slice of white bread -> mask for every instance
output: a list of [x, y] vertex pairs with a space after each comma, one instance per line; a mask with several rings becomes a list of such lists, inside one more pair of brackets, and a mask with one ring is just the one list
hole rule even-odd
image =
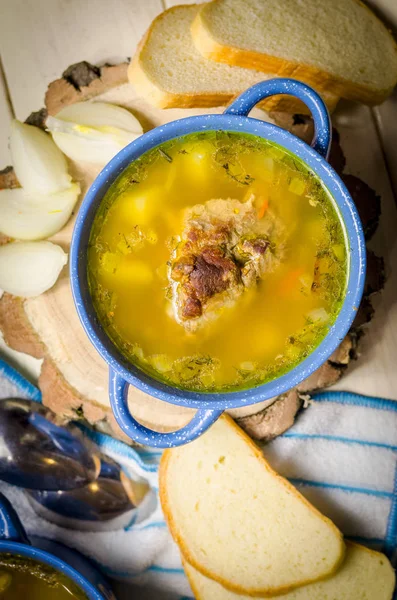
[[395, 41], [383, 23], [360, 0], [215, 0], [202, 6], [196, 17], [192, 27], [194, 43], [204, 57], [229, 64], [260, 70], [282, 76], [290, 76], [346, 98], [370, 104], [380, 103], [390, 94], [397, 81], [397, 49]]
[[323, 516], [285, 479], [274, 472], [264, 458], [260, 450], [229, 416], [223, 416], [198, 439], [184, 446], [164, 451], [160, 467], [160, 499], [168, 526], [185, 559], [203, 574], [235, 592], [251, 595], [265, 595], [285, 593], [291, 589], [328, 576], [338, 569], [344, 557], [345, 547], [341, 533], [331, 521]]
[[[160, 108], [212, 107], [225, 105], [241, 92], [254, 84], [274, 76], [251, 70], [227, 65], [205, 59], [194, 46], [190, 29], [200, 5], [182, 5], [166, 10], [155, 19], [141, 42], [132, 60], [128, 70], [129, 81], [133, 84], [138, 93]], [[269, 111], [308, 113], [307, 109], [303, 103], [288, 96], [276, 96], [266, 100], [261, 106]], [[340, 97], [325, 91], [323, 97], [330, 111], [334, 109]]]
[[[296, 589], [282, 596], [272, 596], [267, 598], [278, 600], [392, 600], [395, 583], [395, 573], [389, 561], [383, 554], [368, 549], [360, 545], [347, 542], [346, 557], [340, 569], [328, 579], [316, 582]], [[185, 562], [183, 566], [196, 599], [197, 600], [247, 600], [247, 596], [236, 594], [226, 589], [218, 583], [206, 577], [189, 564]]]

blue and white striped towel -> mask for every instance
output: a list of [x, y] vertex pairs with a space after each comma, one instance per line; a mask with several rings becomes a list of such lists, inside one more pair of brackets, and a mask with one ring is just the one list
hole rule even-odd
[[[274, 468], [289, 479], [316, 507], [333, 520], [346, 536], [386, 553], [394, 564], [397, 558], [397, 402], [347, 393], [330, 391], [316, 395], [310, 408], [302, 412], [292, 429], [264, 447], [264, 453]], [[90, 556], [101, 565], [105, 573], [117, 579], [156, 589], [155, 598], [171, 598], [192, 597], [182, 570], [178, 550], [167, 532], [157, 497], [157, 466], [161, 453], [150, 449], [136, 450], [101, 433], [85, 431], [105, 452], [117, 460], [131, 476], [137, 474], [148, 479], [154, 490], [153, 495], [138, 513], [137, 518], [123, 530], [117, 532], [93, 533], [70, 531], [48, 523], [36, 516], [21, 491], [1, 483], [0, 489], [6, 493], [16, 507], [29, 533], [44, 535], [56, 539], [76, 548]], [[0, 398], [11, 394], [40, 400], [40, 392], [11, 368], [0, 361], [0, 375], [8, 379], [0, 385]]]

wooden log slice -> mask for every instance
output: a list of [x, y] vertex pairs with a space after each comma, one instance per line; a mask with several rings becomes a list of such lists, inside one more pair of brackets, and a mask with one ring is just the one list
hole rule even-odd
[[[126, 438], [116, 423], [109, 405], [108, 392], [108, 371], [107, 366], [88, 340], [79, 321], [73, 304], [67, 267], [66, 266], [54, 287], [44, 294], [35, 298], [24, 299], [4, 294], [0, 301], [0, 328], [9, 347], [37, 358], [44, 358], [38, 383], [43, 395], [43, 402], [64, 419], [83, 419], [102, 430], [122, 439]], [[98, 68], [83, 62], [72, 66], [65, 71], [62, 78], [51, 83], [45, 97], [45, 109], [32, 114], [26, 122], [43, 128], [47, 114], [55, 115], [63, 107], [73, 103], [94, 98], [128, 108], [137, 116], [146, 130], [179, 118], [197, 114], [220, 113], [224, 109], [157, 109], [136, 94], [132, 86], [127, 83], [127, 64]], [[230, 410], [230, 413], [251, 436], [257, 439], [270, 439], [286, 430], [292, 423], [301, 405], [301, 395], [334, 383], [342, 376], [351, 358], [356, 356], [359, 335], [355, 329], [348, 335], [334, 354], [322, 367], [290, 393], [247, 408]], [[129, 390], [129, 404], [131, 412], [142, 424], [159, 431], [170, 431], [180, 428], [190, 420], [195, 411], [165, 403], [133, 388]], [[70, 163], [70, 172], [75, 180], [80, 182], [83, 196], [99, 170], [91, 165]], [[64, 229], [50, 239], [68, 251], [74, 223], [74, 216]], [[13, 170], [9, 167], [0, 172], [0, 189], [18, 186]], [[357, 322], [360, 328], [373, 310], [367, 297], [364, 310]], [[367, 188], [353, 181], [355, 193], [360, 196], [360, 189], [365, 189], [365, 203], [370, 204], [373, 199]], [[334, 151], [342, 170], [344, 165], [343, 152], [336, 145]], [[255, 108], [251, 115], [266, 120], [268, 115]], [[298, 124], [306, 137], [310, 129], [310, 123]], [[367, 207], [371, 220], [371, 234], [376, 226], [373, 212]], [[372, 274], [372, 282], [381, 280], [381, 275], [376, 272]], [[2, 235], [0, 243], [10, 241]], [[380, 263], [374, 264], [375, 271], [381, 268]], [[293, 131], [296, 124], [290, 123], [289, 129]], [[374, 292], [373, 282], [368, 291]]]

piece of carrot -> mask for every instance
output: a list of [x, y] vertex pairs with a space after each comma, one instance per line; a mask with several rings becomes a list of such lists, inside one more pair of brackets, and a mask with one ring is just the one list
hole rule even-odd
[[258, 217], [259, 219], [263, 218], [263, 217], [267, 210], [269, 206], [269, 202], [268, 198], [265, 198], [263, 203], [261, 207], [258, 212]]
[[280, 283], [280, 293], [285, 294], [291, 292], [298, 285], [299, 279], [305, 272], [303, 268], [299, 267], [290, 271], [286, 276]]

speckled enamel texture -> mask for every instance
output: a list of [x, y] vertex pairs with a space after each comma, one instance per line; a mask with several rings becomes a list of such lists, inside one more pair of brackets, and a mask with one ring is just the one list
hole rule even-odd
[[[331, 126], [328, 112], [322, 100], [311, 88], [296, 80], [279, 78], [258, 83], [239, 96], [223, 114], [190, 117], [172, 122], [148, 132], [122, 150], [101, 172], [88, 191], [78, 214], [72, 240], [70, 262], [72, 292], [79, 317], [89, 338], [110, 368], [110, 402], [119, 425], [130, 438], [142, 444], [158, 447], [172, 447], [192, 441], [207, 429], [224, 410], [253, 404], [269, 399], [289, 390], [316, 370], [335, 350], [351, 326], [362, 296], [365, 276], [366, 260], [365, 244], [361, 223], [352, 199], [342, 181], [326, 161], [331, 141]], [[324, 340], [311, 355], [289, 372], [270, 382], [255, 388], [229, 393], [204, 393], [183, 391], [154, 379], [127, 361], [110, 340], [100, 326], [89, 294], [87, 278], [87, 249], [91, 227], [97, 210], [107, 190], [126, 167], [145, 152], [167, 141], [187, 134], [205, 130], [223, 130], [253, 134], [281, 145], [301, 159], [314, 171], [327, 187], [344, 222], [350, 258], [348, 282], [345, 300], [337, 319]], [[312, 112], [315, 126], [315, 136], [311, 147], [288, 132], [274, 125], [247, 116], [250, 110], [262, 99], [275, 94], [289, 94], [303, 100]], [[176, 432], [159, 434], [140, 425], [130, 414], [127, 403], [128, 388], [130, 384], [147, 393], [169, 403], [199, 409], [188, 425]]]
[[[84, 592], [87, 600], [116, 600], [108, 583], [97, 568], [86, 558], [75, 550], [67, 547], [53, 540], [47, 540], [35, 537], [29, 540], [16, 512], [7, 498], [0, 492], [0, 553], [25, 557], [51, 567], [71, 580]], [[30, 594], [26, 594], [26, 598], [30, 598]]]

